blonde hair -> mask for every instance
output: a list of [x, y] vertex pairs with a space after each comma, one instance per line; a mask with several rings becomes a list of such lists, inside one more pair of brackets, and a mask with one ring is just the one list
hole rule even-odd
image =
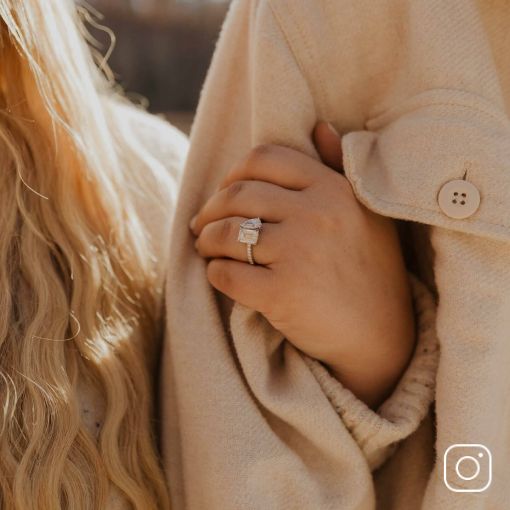
[[[150, 242], [126, 186], [127, 174], [121, 163], [121, 152], [140, 167], [147, 166], [142, 153], [129, 145], [113, 112], [119, 98], [96, 65], [83, 35], [83, 22], [71, 0], [0, 0], [1, 35], [0, 64], [0, 396], [2, 411], [0, 426], [0, 508], [26, 510], [68, 508], [73, 510], [107, 508], [111, 489], [123, 496], [131, 509], [169, 508], [168, 495], [157, 453], [152, 414], [153, 384], [148, 374], [158, 334], [157, 306], [162, 291], [157, 285]], [[93, 388], [105, 401], [104, 420], [97, 440], [84, 424], [80, 402], [81, 387]], [[131, 185], [155, 200], [143, 177], [133, 174]]]

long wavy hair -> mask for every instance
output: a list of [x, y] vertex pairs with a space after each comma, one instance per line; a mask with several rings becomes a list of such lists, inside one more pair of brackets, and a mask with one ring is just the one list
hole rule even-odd
[[[132, 509], [169, 508], [168, 495], [157, 452], [153, 414], [153, 381], [149, 375], [159, 334], [158, 313], [161, 291], [156, 281], [151, 243], [126, 188], [127, 182], [151, 200], [156, 200], [142, 175], [126, 172], [120, 155], [139, 167], [148, 166], [142, 153], [126, 141], [122, 121], [113, 114], [121, 99], [97, 62], [84, 34], [87, 14], [68, 0], [0, 0], [0, 425], [0, 507], [8, 510], [107, 509], [112, 493], [120, 494]], [[82, 399], [84, 388], [104, 401], [103, 419], [97, 438], [84, 423]]]

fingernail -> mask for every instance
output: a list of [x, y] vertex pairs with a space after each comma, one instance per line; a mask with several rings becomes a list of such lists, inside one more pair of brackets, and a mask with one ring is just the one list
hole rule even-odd
[[327, 122], [328, 129], [335, 135], [338, 136], [340, 136], [338, 132], [334, 126], [329, 122]]
[[189, 224], [189, 228], [193, 231], [194, 231], [196, 224], [197, 218], [196, 214], [191, 220]]

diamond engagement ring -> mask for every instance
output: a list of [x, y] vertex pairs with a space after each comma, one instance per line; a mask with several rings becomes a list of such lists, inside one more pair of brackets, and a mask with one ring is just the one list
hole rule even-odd
[[247, 249], [247, 255], [248, 261], [251, 265], [255, 264], [253, 253], [253, 246], [258, 243], [259, 236], [262, 229], [262, 222], [260, 218], [255, 218], [249, 219], [241, 223], [238, 236], [238, 241], [246, 245]]

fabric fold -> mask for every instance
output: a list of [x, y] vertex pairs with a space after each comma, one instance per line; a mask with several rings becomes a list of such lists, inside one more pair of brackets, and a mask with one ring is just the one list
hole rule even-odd
[[375, 411], [371, 409], [331, 375], [321, 363], [304, 355], [306, 362], [333, 406], [364, 453], [372, 470], [377, 469], [393, 453], [399, 442], [414, 432], [427, 414], [434, 399], [435, 381], [439, 356], [439, 345], [435, 328], [436, 306], [432, 294], [416, 276], [409, 272], [416, 318], [416, 327], [417, 341], [413, 358], [391, 396]]

